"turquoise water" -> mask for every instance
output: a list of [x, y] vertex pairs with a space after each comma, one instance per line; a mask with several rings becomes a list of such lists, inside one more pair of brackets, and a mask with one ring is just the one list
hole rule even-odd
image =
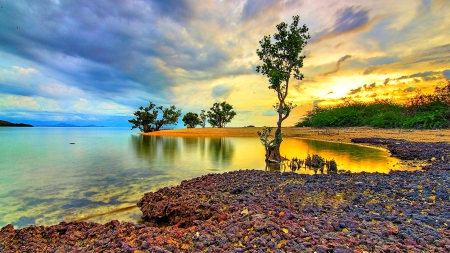
[[[111, 213], [87, 219], [91, 221], [104, 222], [113, 219], [137, 222], [140, 216], [140, 209], [134, 208], [121, 212], [113, 211], [135, 205], [145, 192], [154, 191], [162, 187], [177, 185], [183, 180], [210, 173], [217, 173], [242, 169], [265, 169], [264, 156], [264, 149], [257, 138], [233, 137], [225, 138], [140, 136], [137, 131], [131, 131], [127, 128], [39, 128], [0, 128], [0, 228], [11, 223], [17, 228], [32, 224], [41, 225], [57, 224], [61, 221], [77, 220], [100, 214]], [[374, 171], [387, 172], [397, 164], [398, 160], [390, 157], [388, 153], [382, 150], [351, 145], [289, 138], [282, 143], [282, 152], [289, 158], [296, 156], [303, 159], [307, 153], [318, 153], [329, 159], [334, 158], [338, 161], [338, 168], [353, 171]], [[314, 173], [302, 169], [302, 173]]]

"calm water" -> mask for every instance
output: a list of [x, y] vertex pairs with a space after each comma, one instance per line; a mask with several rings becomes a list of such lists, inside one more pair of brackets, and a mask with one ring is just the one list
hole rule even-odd
[[[32, 224], [45, 225], [56, 224], [63, 220], [69, 221], [109, 212], [134, 205], [146, 191], [154, 191], [159, 188], [178, 184], [183, 180], [210, 173], [218, 173], [242, 169], [265, 169], [264, 156], [264, 149], [257, 138], [232, 137], [228, 138], [178, 137], [157, 137], [141, 136], [127, 128], [0, 128], [0, 228], [10, 223], [18, 227]], [[352, 171], [387, 172], [391, 169], [399, 168], [397, 159], [389, 157], [388, 153], [382, 150], [353, 145], [289, 138], [282, 143], [282, 154], [290, 158], [295, 156], [304, 159], [308, 153], [317, 153], [328, 159], [334, 158], [338, 164], [338, 168]], [[87, 219], [91, 221], [104, 222], [113, 219], [125, 221], [137, 221], [141, 213], [136, 207], [126, 211], [118, 212]], [[300, 173], [315, 173], [301, 168]]]

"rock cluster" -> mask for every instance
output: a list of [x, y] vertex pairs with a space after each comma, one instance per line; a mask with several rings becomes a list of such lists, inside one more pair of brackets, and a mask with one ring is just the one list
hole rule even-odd
[[52, 226], [32, 226], [15, 230], [10, 224], [0, 230], [0, 252], [16, 252], [35, 251], [60, 252], [74, 251], [85, 252], [296, 252], [450, 252], [450, 171], [440, 170], [417, 172], [365, 173], [325, 175], [302, 175], [294, 173], [278, 173], [253, 170], [245, 170], [218, 174], [212, 174], [181, 182], [179, 186], [161, 189], [153, 193], [147, 193], [138, 203], [143, 213], [144, 224], [113, 221], [103, 224], [80, 222], [59, 224]]
[[350, 140], [355, 143], [369, 143], [379, 145], [385, 145], [392, 155], [401, 159], [406, 160], [423, 160], [431, 164], [422, 167], [423, 169], [428, 170], [450, 170], [450, 143], [444, 142], [425, 143], [423, 142], [411, 142], [403, 140], [396, 139], [382, 138], [355, 138]]

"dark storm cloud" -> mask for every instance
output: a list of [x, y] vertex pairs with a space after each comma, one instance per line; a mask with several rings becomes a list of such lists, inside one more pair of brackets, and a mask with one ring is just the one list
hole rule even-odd
[[[2, 2], [0, 12], [0, 50], [38, 64], [64, 75], [64, 82], [88, 91], [100, 94], [119, 94], [132, 86], [140, 87], [152, 93], [158, 93], [168, 86], [173, 85], [172, 80], [153, 65], [150, 59], [166, 57], [168, 53], [159, 49], [163, 46], [171, 48], [173, 52], [181, 51], [187, 47], [178, 41], [173, 31], [168, 31], [158, 26], [158, 18], [165, 18], [164, 24], [169, 20], [180, 22], [189, 20], [193, 14], [193, 10], [187, 1], [76, 1], [62, 1], [58, 3], [48, 0], [40, 1], [18, 1]], [[176, 67], [196, 69], [208, 66], [214, 66], [215, 62], [194, 60], [200, 53], [194, 48], [185, 51], [192, 64], [184, 66], [179, 62], [168, 62]], [[213, 56], [219, 61], [224, 59], [223, 52], [219, 52]]]
[[365, 25], [369, 24], [369, 18], [368, 11], [359, 8], [354, 6], [349, 6], [336, 12], [336, 19], [332, 27], [319, 32], [312, 36], [311, 42], [320, 41], [320, 40], [330, 38], [338, 35], [357, 30], [364, 27]]
[[339, 71], [340, 69], [340, 64], [348, 59], [349, 59], [353, 56], [349, 55], [346, 55], [342, 57], [337, 61], [336, 65], [336, 69], [332, 71], [326, 73], [323, 75], [327, 75], [335, 73]]

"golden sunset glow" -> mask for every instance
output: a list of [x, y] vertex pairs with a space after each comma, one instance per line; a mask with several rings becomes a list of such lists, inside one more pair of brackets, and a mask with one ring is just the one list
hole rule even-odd
[[[175, 105], [186, 113], [209, 109], [213, 103], [225, 101], [232, 104], [237, 114], [229, 126], [258, 125], [275, 125], [276, 119], [272, 106], [276, 101], [275, 93], [268, 89], [268, 80], [254, 70], [259, 63], [256, 53], [261, 39], [276, 32], [275, 26], [281, 22], [291, 23], [293, 15], [300, 15], [300, 23], [308, 25], [311, 37], [303, 52], [306, 56], [303, 69], [305, 79], [301, 81], [291, 79], [288, 100], [295, 102], [298, 106], [283, 124], [287, 126], [293, 125], [315, 105], [331, 105], [341, 102], [343, 97], [360, 101], [370, 101], [374, 99], [391, 99], [396, 102], [404, 101], [418, 92], [430, 92], [440, 82], [450, 77], [450, 49], [448, 27], [450, 20], [450, 6], [446, 0], [376, 1], [274, 1], [270, 0], [224, 1], [185, 1], [139, 1], [110, 4], [61, 2], [24, 4], [14, 1], [0, 2], [0, 80], [0, 118], [12, 121], [35, 122], [64, 122], [113, 126], [129, 126], [127, 122], [134, 110], [150, 101], [163, 106]], [[87, 15], [77, 15], [84, 10]]]

